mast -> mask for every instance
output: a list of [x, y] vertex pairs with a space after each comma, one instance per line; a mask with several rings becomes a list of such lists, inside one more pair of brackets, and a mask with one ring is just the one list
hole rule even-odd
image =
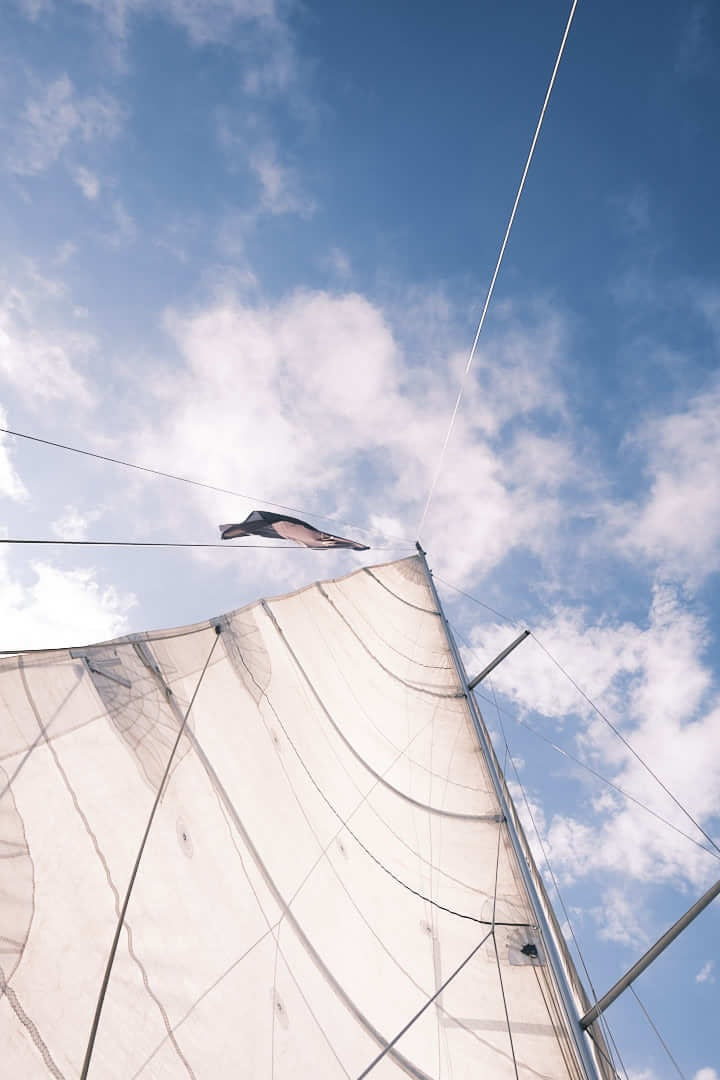
[[[521, 834], [521, 828], [498, 761], [468, 679], [464, 665], [437, 591], [423, 548], [418, 540], [416, 547], [440, 616], [473, 723], [490, 775], [517, 862], [560, 995], [567, 1022], [579, 1060], [588, 1080], [601, 1080], [601, 1076], [584, 1030], [581, 1026], [581, 1020], [558, 948], [559, 927], [552, 926], [541, 896], [527, 862], [532, 856]], [[552, 912], [549, 901], [546, 897], [547, 907]]]

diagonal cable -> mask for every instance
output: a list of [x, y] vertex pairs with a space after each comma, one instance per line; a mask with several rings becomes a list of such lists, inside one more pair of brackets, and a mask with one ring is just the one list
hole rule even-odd
[[453, 979], [459, 974], [491, 936], [493, 932], [491, 928], [460, 964], [393, 1038], [359, 1075], [357, 1080], [363, 1080], [387, 1054], [399, 1040], [441, 994]]
[[[0, 544], [46, 546], [119, 547], [166, 548], [199, 548], [204, 549], [213, 548], [229, 550], [250, 549], [264, 550], [268, 549], [301, 550], [311, 551], [322, 550], [343, 550], [339, 548], [312, 548], [305, 545], [285, 542], [281, 544], [233, 544], [226, 542], [181, 542], [159, 541], [138, 541], [63, 539], [0, 538]], [[394, 547], [374, 547], [373, 551], [391, 551], [406, 550]]]
[[596, 713], [614, 733], [640, 764], [665, 792], [674, 803], [701, 833], [716, 851], [720, 853], [720, 847], [710, 835], [673, 793], [636, 750], [629, 741], [622, 733], [591, 699], [560, 663], [539, 640], [531, 630], [531, 635], [542, 650]]
[[476, 352], [479, 338], [483, 328], [512, 228], [541, 130], [577, 5], [578, 0], [574, 0], [571, 9], [532, 141], [490, 284], [487, 293], [474, 339], [461, 381], [456, 401], [438, 460], [421, 518], [417, 531], [419, 537], [432, 500], [459, 409], [465, 386]]
[[632, 984], [630, 984], [629, 988], [635, 998], [651, 1028], [657, 1037], [669, 1059], [682, 1080], [686, 1080], [685, 1075], [670, 1050], [649, 1013]]
[[[142, 465], [122, 459], [42, 438], [37, 436], [0, 427], [0, 433], [98, 460], [114, 464], [148, 474], [180, 482], [214, 492], [240, 498], [267, 506], [306, 515], [352, 528], [370, 535], [373, 531], [353, 523], [339, 520], [319, 513], [257, 497], [253, 495], [226, 488], [206, 482]], [[388, 539], [400, 540], [404, 543], [411, 543], [407, 538], [392, 536], [386, 533]]]

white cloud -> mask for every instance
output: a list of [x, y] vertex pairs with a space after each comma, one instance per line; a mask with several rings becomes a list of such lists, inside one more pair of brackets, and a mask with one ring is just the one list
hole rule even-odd
[[73, 179], [87, 199], [92, 201], [97, 198], [100, 191], [100, 182], [97, 176], [89, 170], [82, 166], [77, 166], [73, 172]]
[[[646, 624], [589, 620], [585, 612], [559, 607], [551, 618], [535, 628], [538, 638], [629, 740], [636, 751], [679, 800], [706, 828], [720, 812], [720, 700], [705, 655], [712, 638], [702, 617], [683, 606], [675, 588], [657, 584]], [[618, 795], [595, 799], [591, 818], [554, 816], [547, 830], [553, 863], [568, 881], [600, 872], [622, 874], [627, 881], [704, 884], [711, 859], [687, 840]], [[571, 750], [679, 828], [700, 840], [700, 834], [639, 762], [634, 758], [533, 640], [521, 645], [493, 674], [494, 686], [526, 714], [537, 711], [562, 724], [569, 716], [582, 718]], [[479, 651], [475, 664], [483, 664], [509, 643], [512, 632], [496, 623], [475, 628], [471, 638]]]
[[52, 0], [19, 0], [20, 8], [27, 17], [35, 22], [42, 14], [52, 12], [54, 5]]
[[340, 278], [344, 279], [350, 277], [352, 272], [352, 266], [350, 258], [344, 251], [337, 247], [333, 247], [323, 261], [323, 265], [327, 266], [331, 270]]
[[695, 1073], [693, 1080], [720, 1080], [719, 1074], [715, 1068], [707, 1066], [702, 1068]]
[[91, 96], [79, 98], [68, 75], [64, 74], [48, 85], [40, 95], [27, 101], [8, 153], [8, 163], [13, 172], [22, 175], [31, 175], [43, 172], [53, 164], [74, 138], [87, 143], [99, 137], [113, 138], [120, 129], [122, 112], [117, 102], [109, 96]]
[[[170, 316], [167, 323], [182, 358], [170, 378], [159, 372], [154, 385], [165, 418], [140, 434], [137, 455], [175, 470], [184, 459], [186, 470], [202, 459], [204, 473], [223, 486], [240, 488], [286, 504], [332, 511], [341, 519], [363, 522], [373, 514], [403, 522], [398, 534], [412, 537], [437, 458], [455, 391], [459, 358], [425, 367], [405, 355], [383, 312], [360, 295], [299, 292], [275, 304], [248, 303], [228, 295], [191, 316]], [[562, 478], [578, 468], [558, 433], [533, 439], [532, 451], [538, 461], [545, 453], [553, 471], [528, 469], [521, 453], [507, 449], [507, 428], [517, 416], [535, 417], [557, 411], [562, 400], [552, 369], [562, 336], [553, 317], [540, 318], [523, 333], [508, 317], [509, 341], [484, 355], [451, 445], [438, 494], [427, 523], [426, 537], [435, 552], [447, 551], [442, 567], [453, 580], [497, 564], [515, 544], [541, 549], [542, 537], [560, 521], [554, 490]], [[458, 503], [463, 504], [468, 541], [461, 548], [449, 542]], [[258, 448], [238, 459], [236, 432], [242, 432], [242, 446]], [[377, 500], [376, 470], [383, 474], [382, 499]], [[503, 379], [496, 375], [495, 362], [504, 366]]]
[[699, 983], [715, 983], [715, 977], [713, 973], [714, 967], [714, 961], [711, 960], [707, 962], [695, 976], [695, 981]]
[[[0, 433], [0, 495], [18, 501], [26, 500], [28, 494], [24, 484], [15, 470], [12, 461], [10, 437]], [[8, 419], [5, 410], [0, 407], [0, 426], [8, 427]]]
[[28, 401], [35, 404], [64, 400], [88, 407], [94, 399], [85, 377], [76, 366], [78, 361], [83, 362], [95, 347], [94, 339], [86, 334], [40, 328], [38, 313], [38, 290], [7, 287], [0, 295], [0, 377]]
[[42, 562], [32, 565], [33, 580], [28, 584], [21, 584], [10, 572], [7, 557], [0, 557], [0, 608], [2, 627], [2, 646], [4, 650], [69, 646], [112, 638], [127, 631], [127, 614], [136, 602], [132, 594], [122, 594], [112, 586], [102, 587], [97, 581], [94, 571], [82, 569], [63, 571]]
[[134, 219], [120, 199], [113, 201], [111, 209], [111, 226], [109, 230], [102, 234], [102, 238], [111, 246], [120, 248], [133, 243], [137, 236], [137, 227]]
[[61, 266], [65, 265], [74, 257], [78, 250], [76, 245], [71, 242], [64, 242], [58, 249], [54, 258], [54, 261]]
[[103, 510], [83, 511], [72, 505], [67, 505], [59, 518], [51, 524], [51, 532], [60, 539], [75, 540], [87, 538], [88, 526], [101, 518], [103, 514]]
[[598, 925], [600, 939], [617, 942], [624, 945], [639, 947], [647, 943], [647, 924], [638, 915], [638, 911], [631, 899], [623, 890], [614, 888], [606, 891], [599, 906], [591, 911]]
[[720, 471], [720, 383], [716, 383], [691, 400], [685, 409], [646, 423], [632, 441], [646, 453], [649, 479], [649, 493], [637, 503], [617, 508], [609, 514], [616, 533], [618, 546], [626, 553], [628, 548], [659, 566], [664, 574], [697, 585], [705, 576], [716, 571], [720, 562], [720, 501], [717, 497], [717, 478]]
[[261, 209], [273, 215], [296, 213], [303, 217], [310, 217], [315, 209], [315, 205], [302, 191], [295, 171], [290, 167], [283, 165], [279, 160], [275, 148], [270, 145], [266, 145], [250, 154], [249, 163], [260, 184], [261, 190]]
[[202, 4], [194, 0], [81, 0], [84, 4], [101, 14], [111, 31], [121, 37], [126, 36], [129, 17], [134, 15], [149, 14], [160, 14], [182, 26], [194, 42], [201, 44], [222, 40], [235, 23], [243, 23], [254, 20], [275, 21], [277, 14], [276, 0], [203, 0]]

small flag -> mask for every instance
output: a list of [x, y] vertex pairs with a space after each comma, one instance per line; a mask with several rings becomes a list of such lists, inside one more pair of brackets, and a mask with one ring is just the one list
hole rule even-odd
[[354, 541], [321, 531], [301, 520], [285, 515], [262, 511], [252, 511], [243, 523], [219, 525], [221, 540], [226, 540], [250, 535], [270, 538], [290, 540], [302, 546], [310, 548], [348, 548], [359, 551], [370, 550], [368, 546]]

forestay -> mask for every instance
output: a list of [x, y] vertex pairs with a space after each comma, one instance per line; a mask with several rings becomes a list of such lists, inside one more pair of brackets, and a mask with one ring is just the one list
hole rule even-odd
[[[458, 676], [421, 560], [414, 558], [365, 570], [183, 630], [142, 635], [88, 648], [19, 655], [0, 666], [0, 1048], [4, 1077], [79, 1077], [111, 943], [141, 838], [188, 703], [198, 690], [140, 864], [105, 999], [88, 1075], [100, 1078], [357, 1078], [482, 940], [480, 950], [370, 1072], [380, 1078], [579, 1078], [585, 1075], [578, 1060]], [[198, 688], [201, 673], [216, 639], [217, 646]]]

